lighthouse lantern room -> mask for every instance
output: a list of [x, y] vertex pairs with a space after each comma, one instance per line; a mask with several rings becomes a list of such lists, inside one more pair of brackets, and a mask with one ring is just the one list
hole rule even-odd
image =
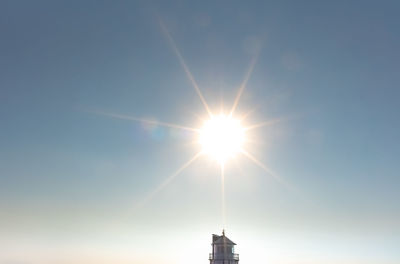
[[225, 234], [224, 229], [221, 236], [213, 234], [212, 239], [212, 251], [209, 255], [210, 264], [238, 264], [239, 262], [239, 255], [234, 252], [234, 247], [236, 244], [226, 237]]

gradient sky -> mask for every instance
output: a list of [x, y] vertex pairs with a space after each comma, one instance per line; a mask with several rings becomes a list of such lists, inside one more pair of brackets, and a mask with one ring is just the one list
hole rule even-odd
[[287, 188], [243, 156], [228, 164], [226, 173], [227, 235], [238, 244], [237, 249], [243, 263], [304, 264], [389, 264], [400, 263], [400, 140], [400, 51], [400, 25], [398, 1], [103, 1], [0, 1], [0, 264], [116, 263], [155, 264], [207, 263], [212, 233], [222, 232], [219, 166], [206, 157], [198, 160], [139, 208], [135, 206], [199, 150], [192, 144], [193, 134], [179, 130], [108, 117], [93, 111], [115, 113], [197, 127], [207, 114], [159, 23], [160, 18], [171, 34], [212, 109], [218, 112], [222, 104], [230, 107], [253, 57], [260, 54], [238, 108], [238, 114], [255, 109], [245, 122], [254, 123], [278, 118], [283, 122], [255, 130], [252, 136], [259, 142], [247, 146], [252, 153], [295, 188]]

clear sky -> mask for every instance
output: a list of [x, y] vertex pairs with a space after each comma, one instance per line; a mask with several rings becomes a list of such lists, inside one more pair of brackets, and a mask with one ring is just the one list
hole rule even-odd
[[160, 24], [160, 19], [170, 33], [212, 110], [219, 111], [222, 105], [230, 108], [253, 58], [258, 58], [238, 107], [238, 114], [255, 109], [245, 121], [250, 123], [278, 119], [282, 122], [253, 130], [254, 141], [247, 147], [254, 155], [294, 188], [287, 188], [243, 156], [226, 165], [226, 233], [236, 244], [242, 263], [305, 264], [389, 264], [400, 263], [400, 117], [400, 25], [398, 1], [66, 1], [0, 1], [0, 264], [108, 263], [164, 264], [207, 263], [212, 233], [221, 233], [221, 184], [218, 165], [206, 157], [201, 157], [151, 198], [136, 206], [198, 151], [198, 146], [191, 144], [194, 134], [182, 130], [109, 117], [98, 112], [119, 114], [198, 127], [206, 112]]

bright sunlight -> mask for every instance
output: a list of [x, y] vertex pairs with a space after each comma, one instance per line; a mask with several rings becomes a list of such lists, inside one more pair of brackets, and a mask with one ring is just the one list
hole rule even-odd
[[215, 159], [222, 164], [229, 158], [233, 157], [242, 150], [242, 146], [245, 138], [245, 129], [241, 125], [240, 121], [224, 114], [221, 114], [217, 116], [213, 116], [208, 120], [204, 122], [203, 126], [200, 131], [199, 141], [202, 147], [202, 152], [210, 156]]

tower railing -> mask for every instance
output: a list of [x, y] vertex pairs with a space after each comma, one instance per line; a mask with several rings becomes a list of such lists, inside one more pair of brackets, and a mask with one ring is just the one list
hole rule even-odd
[[239, 258], [239, 254], [229, 253], [223, 254], [225, 253], [210, 253], [209, 256], [209, 260], [237, 260], [238, 262]]

